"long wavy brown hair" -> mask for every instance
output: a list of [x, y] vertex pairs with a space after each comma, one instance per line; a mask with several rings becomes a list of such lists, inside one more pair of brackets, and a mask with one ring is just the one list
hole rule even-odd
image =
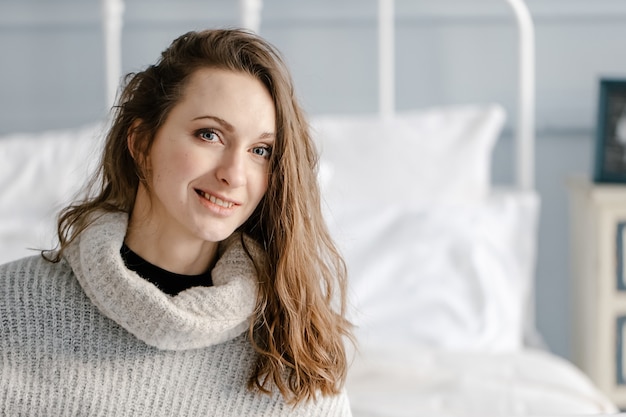
[[326, 395], [339, 394], [344, 384], [348, 366], [345, 342], [352, 339], [351, 325], [346, 318], [346, 267], [328, 232], [322, 214], [317, 172], [318, 155], [309, 133], [309, 127], [296, 98], [291, 77], [278, 51], [260, 37], [242, 30], [207, 30], [186, 33], [175, 40], [162, 54], [158, 62], [143, 71], [128, 75], [114, 112], [112, 124], [107, 134], [101, 163], [88, 188], [87, 197], [63, 209], [58, 218], [59, 249], [51, 259], [58, 262], [69, 244], [84, 230], [95, 213], [103, 211], [132, 212], [139, 183], [144, 180], [144, 168], [138, 164], [129, 151], [127, 137], [132, 128], [136, 138], [133, 151], [147, 156], [157, 132], [180, 99], [189, 78], [199, 68], [215, 68], [247, 73], [259, 79], [270, 93], [275, 106], [277, 134], [271, 158], [268, 190], [255, 211], [240, 229], [260, 243], [267, 250], [266, 262], [256, 265], [259, 273], [259, 286], [256, 314], [249, 330], [250, 339], [258, 355], [247, 388], [269, 394], [276, 388], [292, 404]]

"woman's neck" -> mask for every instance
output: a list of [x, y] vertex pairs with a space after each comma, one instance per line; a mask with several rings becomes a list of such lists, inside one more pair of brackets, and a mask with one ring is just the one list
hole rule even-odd
[[190, 275], [196, 275], [201, 274], [213, 267], [216, 260], [218, 244], [217, 242], [202, 241], [197, 238], [184, 233], [180, 229], [176, 229], [164, 227], [151, 220], [151, 216], [134, 209], [129, 220], [128, 228], [124, 241], [129, 248], [146, 261], [167, 271], [179, 274]]

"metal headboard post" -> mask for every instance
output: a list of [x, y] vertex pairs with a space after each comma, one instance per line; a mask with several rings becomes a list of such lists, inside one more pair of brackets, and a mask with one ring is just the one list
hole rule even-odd
[[378, 0], [378, 41], [379, 61], [378, 65], [379, 73], [379, 112], [382, 117], [392, 117], [395, 111], [395, 43], [394, 0]]
[[108, 110], [114, 105], [118, 86], [121, 78], [121, 44], [124, 4], [124, 0], [102, 0], [102, 20], [105, 56], [106, 95], [106, 104]]
[[259, 33], [261, 20], [262, 0], [239, 0], [240, 22], [241, 27], [250, 30], [254, 32]]
[[530, 190], [534, 189], [534, 157], [535, 135], [535, 38], [532, 18], [524, 0], [506, 0], [514, 12], [517, 20], [519, 41], [518, 52], [519, 56], [518, 93], [518, 111], [516, 131], [516, 182], [521, 189]]

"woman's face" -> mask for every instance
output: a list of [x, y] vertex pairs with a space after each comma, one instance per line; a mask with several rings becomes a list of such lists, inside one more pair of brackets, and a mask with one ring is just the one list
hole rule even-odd
[[157, 133], [147, 159], [149, 193], [138, 193], [136, 206], [148, 204], [149, 222], [172, 237], [178, 234], [204, 241], [217, 242], [226, 238], [248, 219], [268, 189], [269, 161], [275, 138], [275, 108], [270, 94], [261, 82], [248, 74], [209, 68], [196, 70], [186, 85], [182, 99], [170, 112], [165, 122]]

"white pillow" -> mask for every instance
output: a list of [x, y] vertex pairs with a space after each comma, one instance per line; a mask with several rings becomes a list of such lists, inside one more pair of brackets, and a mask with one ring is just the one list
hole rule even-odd
[[374, 204], [399, 200], [415, 204], [445, 203], [480, 200], [488, 194], [490, 189], [490, 168], [492, 151], [505, 119], [504, 110], [497, 104], [442, 107], [402, 112], [386, 120], [377, 116], [318, 116], [311, 119], [312, 132], [321, 153], [321, 164], [320, 181], [326, 202], [331, 207], [357, 203]]
[[0, 138], [0, 158], [3, 162], [0, 166], [0, 188], [2, 195], [0, 202], [0, 263], [38, 253], [31, 249], [51, 248], [55, 241], [56, 221], [56, 214], [63, 205], [67, 204], [86, 181], [89, 174], [95, 167], [99, 157], [102, 143], [101, 137], [104, 131], [104, 124], [95, 124], [74, 129], [48, 131], [36, 133], [17, 133]]
[[357, 336], [362, 347], [387, 348], [391, 346], [427, 346], [453, 350], [505, 351], [520, 348], [523, 344], [527, 316], [534, 317], [527, 309], [532, 296], [539, 200], [534, 192], [495, 192], [484, 201], [458, 204], [435, 204], [428, 207], [397, 204], [372, 204], [364, 206], [346, 206], [329, 214], [329, 227], [348, 264], [350, 297], [354, 306], [352, 318], [357, 326]]

